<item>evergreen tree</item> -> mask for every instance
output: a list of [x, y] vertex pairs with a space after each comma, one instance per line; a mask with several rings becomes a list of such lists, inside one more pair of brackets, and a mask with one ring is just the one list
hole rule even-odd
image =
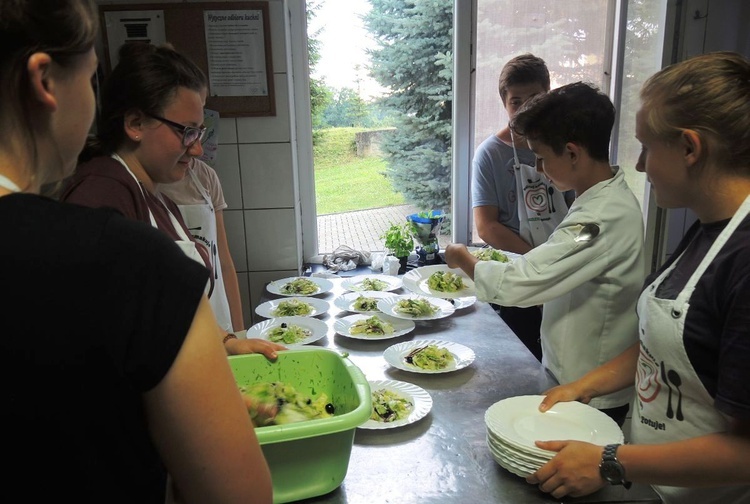
[[390, 92], [381, 100], [392, 116], [398, 132], [385, 138], [381, 147], [388, 160], [387, 175], [396, 191], [402, 193], [407, 201], [425, 210], [440, 209], [449, 213], [451, 202], [451, 133], [453, 0], [369, 0], [373, 9], [364, 17], [365, 25], [379, 46], [370, 52], [372, 76]]
[[[318, 129], [320, 128], [323, 116], [323, 112], [332, 98], [332, 93], [323, 80], [310, 77], [310, 95], [311, 117], [313, 132], [313, 144], [317, 143], [319, 138]], [[312, 34], [308, 34], [307, 44], [308, 48], [308, 55], [309, 73], [312, 75], [317, 64], [320, 60], [320, 55], [319, 42], [316, 38], [320, 31]], [[315, 15], [321, 5], [320, 0], [308, 0], [306, 4], [306, 11], [308, 24]]]

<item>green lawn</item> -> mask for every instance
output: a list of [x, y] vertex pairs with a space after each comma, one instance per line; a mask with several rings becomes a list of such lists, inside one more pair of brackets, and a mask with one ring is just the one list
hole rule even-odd
[[355, 133], [362, 128], [332, 128], [319, 131], [320, 138], [314, 148], [314, 158], [317, 211], [318, 215], [405, 204], [403, 196], [393, 191], [391, 184], [383, 174], [386, 168], [386, 163], [376, 155], [363, 158], [356, 157]]

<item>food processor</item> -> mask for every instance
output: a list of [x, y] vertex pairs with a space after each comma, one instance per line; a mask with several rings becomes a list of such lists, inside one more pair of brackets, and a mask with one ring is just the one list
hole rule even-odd
[[409, 215], [405, 218], [412, 224], [414, 237], [417, 243], [416, 252], [418, 255], [418, 266], [441, 264], [442, 260], [438, 253], [440, 248], [438, 240], [438, 236], [445, 214], [439, 210], [435, 210], [428, 212], [421, 212]]

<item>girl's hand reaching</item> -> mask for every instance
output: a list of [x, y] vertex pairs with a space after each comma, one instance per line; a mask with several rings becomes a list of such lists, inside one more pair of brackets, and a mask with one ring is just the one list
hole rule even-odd
[[543, 412], [547, 411], [555, 404], [559, 402], [566, 402], [577, 401], [585, 404], [589, 403], [593, 396], [589, 393], [585, 393], [579, 390], [579, 387], [577, 387], [575, 382], [569, 384], [557, 386], [542, 393], [545, 397], [539, 406], [539, 410]]
[[258, 353], [265, 355], [268, 359], [273, 360], [277, 358], [277, 351], [288, 350], [285, 346], [259, 338], [250, 338], [248, 339], [231, 339], [226, 342], [225, 347], [229, 355], [236, 355]]

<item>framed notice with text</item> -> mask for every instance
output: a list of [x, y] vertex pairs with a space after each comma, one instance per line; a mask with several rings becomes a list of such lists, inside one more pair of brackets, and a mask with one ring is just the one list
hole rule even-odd
[[168, 43], [195, 62], [206, 74], [209, 86], [205, 108], [217, 111], [223, 117], [275, 116], [275, 102], [268, 8], [268, 3], [260, 1], [227, 2], [99, 5], [103, 31], [105, 75], [117, 64], [117, 55], [121, 44], [133, 42], [145, 42], [157, 45]]

